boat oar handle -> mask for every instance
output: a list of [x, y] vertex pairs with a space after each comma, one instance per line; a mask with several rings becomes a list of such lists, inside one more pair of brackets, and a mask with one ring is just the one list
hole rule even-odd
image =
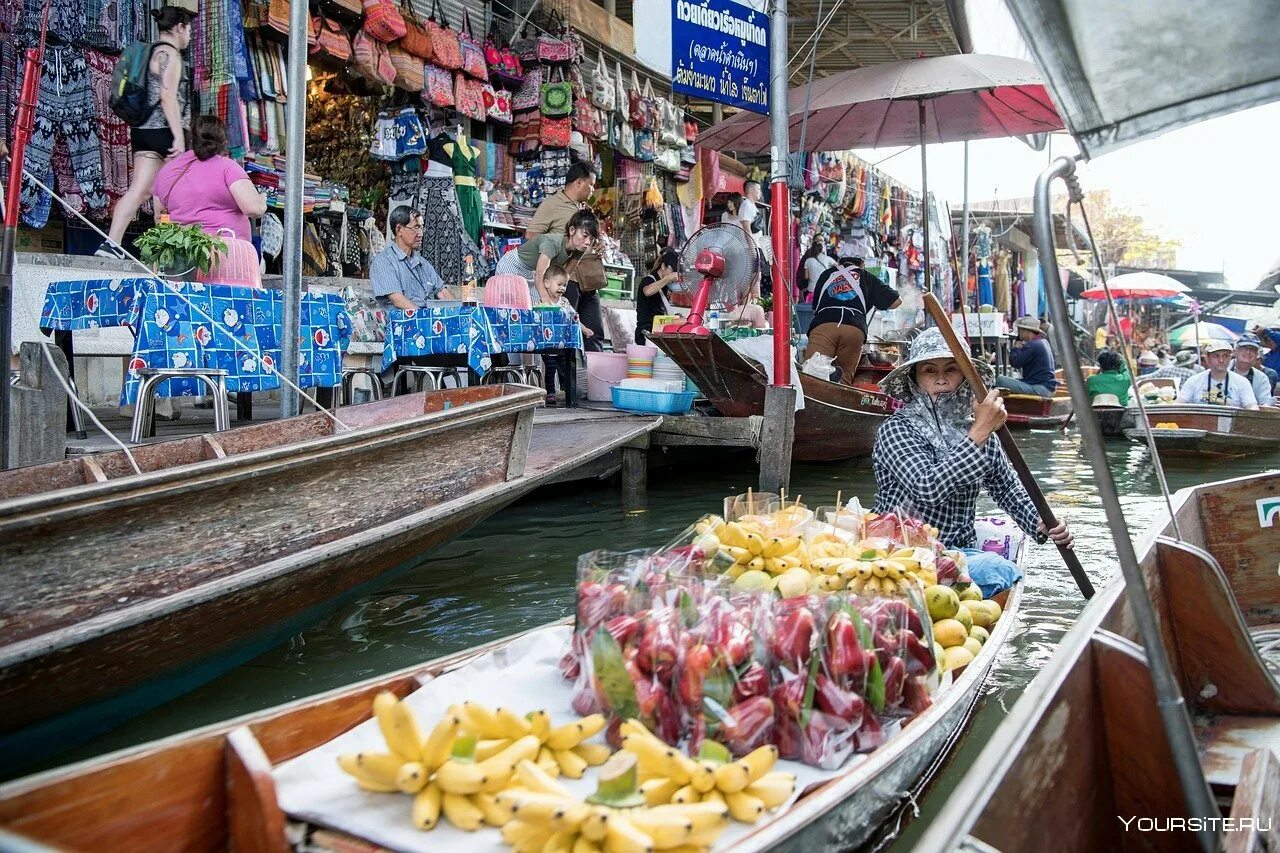
[[[932, 293], [925, 293], [924, 304], [952, 351], [964, 376], [969, 383], [977, 399], [984, 400], [989, 392], [973, 362], [967, 345], [960, 340], [942, 306]], [[1035, 479], [1007, 425], [1002, 425], [996, 433], [999, 441], [1046, 527], [1051, 529], [1059, 524], [1056, 516]], [[1059, 553], [1076, 582], [1085, 599], [1091, 598], [1095, 591], [1073, 548], [1058, 546]]]

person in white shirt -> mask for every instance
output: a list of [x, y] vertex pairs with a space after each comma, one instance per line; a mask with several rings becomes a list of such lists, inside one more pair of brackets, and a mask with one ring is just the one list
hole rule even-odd
[[1261, 368], [1259, 363], [1261, 354], [1261, 343], [1254, 334], [1245, 334], [1236, 342], [1233, 359], [1230, 365], [1231, 371], [1246, 379], [1250, 383], [1259, 406], [1273, 406], [1275, 402], [1272, 392], [1272, 381]]
[[760, 183], [756, 181], [750, 180], [744, 183], [743, 195], [739, 203], [736, 215], [736, 219], [749, 234], [755, 234], [757, 230], [754, 225], [759, 213], [758, 203], [762, 198], [762, 189]]
[[1259, 407], [1251, 383], [1230, 368], [1233, 347], [1225, 341], [1213, 341], [1205, 347], [1204, 360], [1209, 369], [1188, 378], [1181, 384], [1177, 399], [1182, 403], [1223, 405], [1232, 407], [1255, 410]]
[[802, 301], [811, 302], [816, 293], [817, 283], [823, 272], [835, 266], [835, 261], [826, 253], [824, 244], [821, 239], [815, 237], [802, 259], [801, 277], [803, 284], [801, 291]]

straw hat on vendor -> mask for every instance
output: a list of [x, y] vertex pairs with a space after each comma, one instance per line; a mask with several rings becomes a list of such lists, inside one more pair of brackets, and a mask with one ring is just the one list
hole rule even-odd
[[[1051, 537], [1055, 543], [1069, 547], [1073, 538], [1064, 521], [1047, 531], [995, 435], [1007, 418], [1003, 403], [996, 391], [989, 392], [984, 400], [977, 400], [940, 330], [928, 329], [914, 339], [906, 358], [880, 383], [885, 393], [903, 405], [880, 426], [872, 456], [877, 486], [876, 513], [903, 512], [938, 528], [941, 542], [966, 554], [970, 576], [987, 597], [1008, 587], [1022, 575], [1017, 566], [999, 555], [980, 551], [975, 528], [976, 501], [983, 488], [1026, 534], [1041, 542]], [[977, 362], [973, 365], [985, 385], [995, 377], [989, 365]]]

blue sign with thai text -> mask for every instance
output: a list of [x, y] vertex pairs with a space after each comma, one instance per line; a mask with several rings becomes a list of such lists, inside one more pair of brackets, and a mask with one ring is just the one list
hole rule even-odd
[[729, 0], [672, 0], [672, 69], [673, 91], [763, 114], [768, 114], [769, 62], [769, 18], [767, 14]]

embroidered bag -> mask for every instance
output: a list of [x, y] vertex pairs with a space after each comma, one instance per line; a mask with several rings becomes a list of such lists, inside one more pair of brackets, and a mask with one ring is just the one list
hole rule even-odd
[[408, 31], [402, 12], [389, 0], [363, 0], [364, 11], [363, 30], [375, 39], [384, 43], [394, 42], [404, 37]]
[[469, 15], [464, 7], [463, 19], [461, 29], [458, 35], [461, 57], [461, 70], [476, 80], [484, 81], [488, 79], [488, 69], [482, 47], [472, 34], [469, 21]]
[[539, 140], [543, 146], [554, 148], [567, 148], [570, 142], [572, 133], [571, 122], [569, 118], [551, 118], [544, 115], [541, 120], [539, 131]]
[[[539, 111], [546, 117], [557, 118], [569, 116], [573, 109], [573, 89], [572, 84], [564, 80], [564, 69], [556, 66], [547, 76], [540, 89]], [[560, 78], [559, 82], [552, 79], [557, 73]]]
[[555, 36], [548, 32], [542, 32], [537, 39], [537, 58], [540, 63], [551, 65], [564, 65], [571, 64], [574, 60], [573, 47], [569, 41], [561, 37]]
[[516, 111], [538, 110], [541, 97], [541, 88], [543, 77], [543, 70], [536, 66], [527, 72], [521, 85], [513, 98], [512, 107]]
[[456, 109], [465, 116], [480, 121], [484, 121], [486, 116], [483, 92], [484, 84], [462, 73], [456, 73], [455, 78], [455, 93]]
[[440, 108], [446, 108], [454, 106], [455, 102], [453, 80], [451, 72], [433, 63], [426, 63], [424, 73], [425, 81], [422, 96], [427, 103]]
[[406, 27], [406, 35], [397, 43], [398, 47], [423, 61], [431, 61], [434, 55], [431, 37], [412, 9], [411, 3], [402, 2], [403, 14]]
[[500, 88], [496, 89], [491, 84], [483, 84], [485, 89], [483, 93], [487, 116], [489, 120], [505, 124], [512, 124], [513, 118], [510, 92]]
[[456, 70], [462, 67], [462, 59], [460, 45], [457, 33], [449, 27], [447, 19], [436, 1], [426, 27], [431, 38], [435, 63], [448, 70]]
[[392, 45], [387, 47], [389, 58], [396, 71], [394, 83], [396, 87], [409, 92], [421, 92], [424, 87], [424, 60], [396, 46]]
[[528, 36], [527, 29], [523, 29], [518, 38], [513, 40], [511, 47], [513, 52], [526, 67], [538, 61], [538, 39]]
[[360, 74], [373, 83], [383, 85], [393, 85], [397, 71], [391, 61], [386, 45], [373, 39], [363, 29], [357, 32], [353, 40], [353, 50], [355, 66]]
[[574, 101], [572, 113], [572, 118], [574, 129], [580, 132], [585, 136], [594, 138], [598, 134], [597, 119], [597, 113], [595, 108], [588, 99], [579, 95]]
[[608, 70], [603, 57], [602, 51], [598, 50], [597, 63], [590, 79], [590, 99], [594, 105], [607, 112], [616, 108], [615, 93], [615, 82], [613, 76]]
[[343, 62], [349, 62], [353, 59], [351, 41], [339, 24], [329, 19], [317, 19], [322, 22], [318, 38], [318, 52], [338, 61]]

